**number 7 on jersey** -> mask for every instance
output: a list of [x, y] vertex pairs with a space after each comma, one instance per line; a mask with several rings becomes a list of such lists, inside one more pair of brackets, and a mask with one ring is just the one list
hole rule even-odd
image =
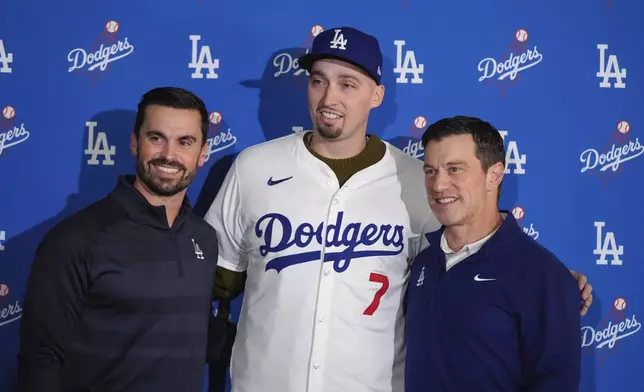
[[381, 287], [377, 291], [372, 301], [368, 307], [364, 310], [363, 315], [372, 316], [378, 308], [380, 304], [381, 299], [387, 291], [389, 287], [389, 279], [385, 275], [378, 273], [372, 272], [370, 275], [369, 281], [381, 284]]

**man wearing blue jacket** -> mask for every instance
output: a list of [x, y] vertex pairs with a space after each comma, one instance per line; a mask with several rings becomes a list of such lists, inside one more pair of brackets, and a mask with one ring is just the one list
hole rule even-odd
[[459, 116], [441, 120], [431, 125], [423, 135], [425, 183], [430, 206], [442, 226], [439, 230], [426, 236], [430, 244], [413, 262], [407, 301], [407, 341], [406, 392], [578, 392], [580, 377], [580, 336], [579, 291], [575, 279], [557, 257], [524, 233], [511, 214], [498, 209], [498, 201], [505, 165], [504, 143], [499, 133], [492, 125], [477, 118]]

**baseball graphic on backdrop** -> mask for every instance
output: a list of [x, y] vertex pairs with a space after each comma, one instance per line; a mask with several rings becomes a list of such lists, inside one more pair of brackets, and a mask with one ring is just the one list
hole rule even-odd
[[426, 126], [427, 122], [426, 118], [423, 116], [417, 116], [414, 121], [414, 125], [418, 128], [423, 128]]
[[108, 22], [107, 22], [105, 27], [107, 32], [112, 33], [113, 33], [117, 32], [119, 28], [119, 24], [116, 21], [112, 20]]
[[0, 296], [4, 296], [8, 295], [9, 291], [9, 287], [5, 284], [0, 284]]
[[525, 213], [523, 208], [519, 206], [517, 206], [512, 209], [512, 213], [514, 217], [514, 218], [518, 220], [523, 219]]
[[614, 301], [614, 305], [617, 310], [624, 310], [626, 306], [626, 302], [624, 298], [618, 298]]
[[620, 133], [625, 134], [629, 132], [630, 128], [630, 124], [626, 121], [620, 121], [617, 125], [617, 129]]
[[209, 118], [211, 123], [216, 124], [220, 123], [222, 118], [222, 115], [218, 112], [214, 111], [210, 113]]
[[516, 33], [516, 38], [519, 42], [523, 42], [527, 41], [528, 37], [528, 35], [527, 31], [523, 29], [519, 29]]
[[324, 30], [322, 26], [320, 25], [314, 25], [311, 30], [311, 34], [315, 37], [316, 36]]
[[15, 115], [15, 110], [14, 108], [10, 106], [6, 106], [3, 110], [2, 114], [6, 119], [10, 119], [14, 117]]

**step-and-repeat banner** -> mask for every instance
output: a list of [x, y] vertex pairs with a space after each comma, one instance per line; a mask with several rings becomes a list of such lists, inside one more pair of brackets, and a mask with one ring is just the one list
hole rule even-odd
[[[152, 87], [173, 85], [189, 89], [203, 98], [211, 114], [208, 161], [188, 193], [199, 212], [204, 213], [233, 157], [247, 146], [311, 128], [306, 105], [306, 72], [298, 67], [297, 57], [306, 52], [316, 34], [325, 29], [346, 25], [359, 28], [378, 37], [385, 59], [383, 76], [386, 92], [384, 104], [373, 111], [368, 130], [422, 160], [419, 136], [428, 124], [443, 117], [461, 114], [483, 117], [499, 128], [507, 147], [507, 167], [500, 207], [512, 211], [528, 234], [557, 254], [566, 265], [587, 275], [594, 288], [594, 305], [582, 321], [580, 347], [583, 351], [583, 392], [644, 392], [641, 372], [644, 361], [644, 283], [643, 198], [644, 136], [644, 2], [637, 0], [512, 1], [330, 0], [319, 3], [281, 0], [244, 2], [211, 0], [80, 1], [8, 0], [1, 3], [0, 28], [0, 391], [10, 391], [16, 370], [18, 335], [24, 290], [34, 252], [43, 235], [57, 222], [107, 194], [114, 187], [117, 174], [135, 171], [128, 145], [139, 97]], [[233, 317], [237, 318], [241, 298], [233, 303]]]

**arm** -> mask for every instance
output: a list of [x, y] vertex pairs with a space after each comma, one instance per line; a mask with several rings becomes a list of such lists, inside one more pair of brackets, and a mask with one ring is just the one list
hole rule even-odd
[[521, 353], [522, 367], [528, 392], [578, 392], [581, 369], [580, 325], [579, 306], [579, 292], [576, 281], [559, 261], [553, 260], [534, 261], [541, 265], [527, 272], [523, 286], [526, 291], [527, 299], [524, 299], [521, 322]]
[[226, 300], [233, 300], [244, 290], [246, 277], [246, 272], [237, 272], [218, 266], [215, 272], [215, 280], [213, 288], [213, 301]]
[[235, 161], [227, 173], [222, 185], [213, 202], [204, 216], [205, 221], [213, 227], [217, 233], [219, 250], [218, 255], [218, 266], [216, 270], [213, 288], [213, 300], [232, 299], [239, 295], [244, 287], [247, 267], [246, 252], [243, 246], [244, 228], [242, 210], [242, 199], [237, 170], [237, 161]]
[[19, 392], [57, 392], [61, 390], [61, 372], [65, 357], [65, 352], [74, 333], [74, 328], [80, 316], [83, 298], [87, 285], [87, 256], [81, 241], [83, 237], [79, 230], [71, 230], [62, 223], [46, 235], [37, 250], [27, 284], [20, 328], [20, 347], [18, 363]]

